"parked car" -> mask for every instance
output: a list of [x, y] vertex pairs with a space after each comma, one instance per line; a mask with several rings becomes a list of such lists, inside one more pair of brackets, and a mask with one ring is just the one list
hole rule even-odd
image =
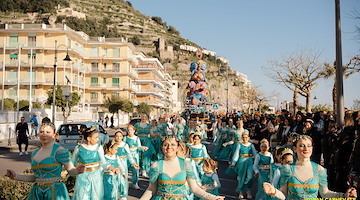
[[68, 123], [65, 123], [59, 126], [57, 132], [59, 135], [59, 144], [70, 151], [73, 151], [76, 146], [78, 145], [80, 132], [83, 128], [88, 128], [94, 126], [95, 126], [99, 134], [99, 144], [103, 144], [108, 142], [109, 140], [109, 136], [106, 131], [99, 123], [95, 122], [72, 122]]

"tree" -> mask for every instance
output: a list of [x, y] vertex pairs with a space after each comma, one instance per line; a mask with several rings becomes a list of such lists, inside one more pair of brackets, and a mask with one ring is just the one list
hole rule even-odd
[[[324, 69], [320, 74], [322, 78], [327, 79], [328, 79], [332, 78], [334, 81], [332, 92], [333, 109], [335, 114], [337, 111], [337, 107], [336, 98], [337, 100], [336, 91], [336, 64], [335, 61], [333, 65], [331, 65], [327, 63], [324, 64], [325, 68]], [[352, 67], [351, 66], [351, 62], [344, 66], [343, 67], [343, 76], [346, 78], [354, 74], [358, 71]]]
[[329, 112], [331, 111], [331, 106], [327, 104], [320, 104], [313, 106], [311, 110], [313, 113], [320, 111], [324, 111]]
[[139, 37], [135, 35], [135, 36], [130, 39], [130, 42], [134, 44], [135, 45], [140, 45], [141, 43], [140, 38]]
[[353, 102], [353, 104], [352, 109], [356, 110], [360, 110], [360, 100], [359, 99], [355, 99]]
[[121, 109], [123, 111], [127, 113], [133, 112], [134, 106], [134, 104], [128, 99], [123, 99], [123, 103]]
[[15, 105], [16, 103], [14, 99], [9, 98], [5, 98], [4, 101], [4, 110], [13, 111], [14, 111], [16, 107]]
[[169, 25], [168, 32], [172, 34], [179, 35], [180, 35], [180, 32], [173, 26]]
[[309, 51], [307, 52], [301, 51], [285, 57], [283, 57], [281, 61], [270, 61], [270, 65], [264, 69], [265, 75], [274, 80], [274, 81], [283, 85], [289, 89], [294, 92], [293, 100], [294, 102], [294, 108], [296, 108], [298, 100], [297, 93], [306, 98], [306, 112], [311, 112], [311, 91], [318, 86], [317, 80], [321, 78], [321, 74], [323, 70], [323, 67], [318, 60], [320, 54], [315, 52]]
[[152, 112], [152, 106], [144, 102], [141, 102], [137, 107], [137, 112], [140, 114], [147, 114], [149, 117], [151, 110]]
[[27, 100], [20, 100], [19, 103], [19, 110], [22, 111], [29, 111], [29, 101]]
[[34, 109], [40, 109], [41, 107], [41, 103], [39, 102], [34, 102], [32, 106], [33, 106]]
[[[109, 112], [113, 114], [118, 113], [118, 119], [119, 119], [120, 114], [119, 113], [120, 110], [124, 112], [129, 113], [133, 111], [134, 106], [132, 102], [128, 99], [123, 98], [113, 95], [112, 94], [111, 98], [106, 99], [104, 103], [104, 107], [106, 107], [109, 111]], [[120, 121], [118, 120], [118, 127], [119, 125]]]
[[[70, 101], [65, 101], [62, 94], [62, 86], [60, 86], [58, 85], [55, 92], [55, 103], [57, 107], [61, 108], [61, 110], [63, 113], [64, 121], [66, 122], [71, 113], [71, 108], [78, 104], [80, 101], [80, 97], [78, 93], [74, 92], [73, 92], [70, 94], [72, 98], [71, 99]], [[46, 104], [51, 105], [53, 102], [53, 91], [52, 89], [48, 91], [47, 92], [48, 98]]]

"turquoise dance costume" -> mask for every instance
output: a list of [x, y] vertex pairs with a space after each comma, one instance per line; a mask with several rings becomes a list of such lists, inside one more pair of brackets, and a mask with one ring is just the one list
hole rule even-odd
[[212, 194], [218, 196], [219, 194], [218, 190], [221, 186], [218, 175], [216, 173], [212, 173], [208, 174], [206, 173], [202, 176], [201, 181], [202, 186], [206, 187], [206, 190], [207, 192]]
[[152, 167], [149, 174], [150, 176], [150, 183], [153, 183], [157, 181], [157, 193], [153, 196], [152, 200], [161, 200], [166, 199], [170, 200], [174, 199], [189, 200], [193, 200], [188, 198], [188, 187], [186, 187], [187, 178], [195, 178], [193, 171], [189, 169], [185, 166], [185, 160], [178, 157], [180, 165], [180, 170], [177, 174], [172, 177], [167, 174], [163, 172], [163, 164], [164, 160], [159, 160], [157, 167]]
[[243, 192], [250, 191], [252, 187], [253, 169], [253, 157], [257, 155], [257, 151], [252, 143], [242, 144], [244, 143], [235, 143], [235, 150], [233, 156], [231, 165], [234, 165], [234, 169], [228, 168], [226, 171], [227, 174], [233, 174], [234, 170], [237, 175], [238, 184], [236, 190], [238, 192]]
[[266, 194], [263, 189], [263, 183], [265, 182], [269, 182], [270, 180], [270, 166], [274, 161], [271, 153], [269, 152], [266, 153], [266, 155], [264, 155], [259, 152], [255, 157], [254, 166], [253, 164], [254, 171], [255, 173], [259, 173], [258, 182], [258, 191], [256, 195], [256, 200], [260, 199], [262, 200], [267, 199], [271, 199], [271, 196]]
[[191, 157], [195, 162], [197, 167], [197, 171], [199, 174], [200, 179], [204, 173], [203, 169], [202, 168], [203, 164], [203, 160], [210, 157], [207, 152], [206, 146], [202, 144], [197, 144], [199, 145], [190, 145], [191, 151], [190, 150], [191, 154], [190, 158]]
[[74, 193], [72, 199], [76, 200], [80, 200], [85, 199], [94, 200], [103, 199], [104, 195], [103, 174], [103, 169], [107, 169], [108, 165], [106, 161], [104, 156], [104, 152], [103, 148], [99, 144], [91, 145], [81, 144], [76, 147], [73, 154], [72, 161], [75, 167], [78, 163], [86, 165], [86, 171], [82, 174], [77, 175], [76, 180]]
[[155, 134], [159, 134], [161, 135], [158, 126], [155, 126], [151, 128], [150, 133], [151, 137], [151, 141], [156, 153], [154, 154], [156, 154], [156, 158], [159, 159], [163, 157], [163, 154], [161, 149], [161, 145], [162, 141], [161, 136], [159, 136]]
[[281, 174], [280, 173], [281, 167], [282, 169], [282, 164], [280, 163], [272, 163], [270, 166], [270, 181], [274, 186], [276, 189], [280, 189], [280, 185], [279, 183]]
[[179, 123], [175, 125], [176, 131], [176, 135], [179, 139], [183, 141], [184, 137], [183, 139], [183, 134], [186, 127], [186, 124], [182, 123]]
[[[136, 164], [139, 165], [139, 151], [141, 151], [143, 150], [139, 137], [135, 136], [131, 137], [127, 136], [125, 137], [125, 141], [128, 145], [130, 150], [130, 153]], [[132, 173], [132, 184], [134, 184], [134, 185], [138, 183], [139, 171], [140, 170], [133, 168], [135, 167], [131, 167], [130, 170]]]
[[303, 182], [296, 177], [295, 172], [295, 163], [288, 165], [284, 165], [281, 170], [280, 186], [287, 184], [288, 188], [288, 193], [286, 199], [290, 199], [299, 200], [310, 198], [317, 198], [318, 196], [319, 190], [321, 186], [328, 186], [326, 169], [320, 168], [320, 166], [314, 162], [311, 162], [312, 167], [313, 171], [313, 177], [309, 179], [305, 182]]
[[121, 170], [120, 174], [115, 174], [115, 173], [109, 170], [104, 170], [103, 180], [104, 182], [104, 199], [109, 200], [117, 200], [121, 197], [120, 196], [121, 185], [120, 185], [123, 175], [125, 175], [125, 171], [124, 167], [120, 161], [119, 157], [116, 155], [105, 155], [105, 159], [109, 165], [110, 165], [115, 168], [120, 168]]
[[148, 150], [140, 153], [140, 164], [143, 171], [149, 172], [151, 164], [151, 160], [155, 154], [156, 153], [151, 141], [150, 135], [150, 131], [152, 127], [150, 124], [146, 123], [144, 124], [146, 125], [145, 127], [141, 127], [141, 122], [139, 122], [134, 125], [134, 126], [136, 129], [136, 133], [139, 138], [140, 138], [141, 144], [143, 146], [149, 147], [148, 148]]
[[70, 162], [70, 154], [67, 149], [61, 148], [59, 144], [54, 144], [50, 156], [46, 158], [39, 162], [36, 161], [32, 158], [37, 154], [41, 147], [37, 149], [32, 153], [31, 158], [31, 168], [34, 173], [35, 178], [35, 182], [31, 189], [28, 199], [31, 200], [68, 200], [70, 199], [67, 188], [64, 183], [60, 182], [63, 162], [64, 163]]
[[[229, 160], [229, 158], [231, 158], [233, 153], [233, 149], [234, 145], [232, 144], [228, 144], [227, 146], [223, 147], [219, 153], [218, 160]], [[231, 126], [233, 127], [228, 127], [227, 131], [226, 138], [223, 143], [227, 143], [231, 141], [234, 141], [234, 137], [237, 130], [235, 126]]]
[[[136, 163], [130, 151], [128, 144], [123, 141], [122, 140], [119, 144], [119, 147], [116, 155], [118, 156], [119, 160], [123, 166], [125, 175], [128, 176], [128, 166], [132, 168], [134, 168], [133, 165], [136, 164]], [[126, 198], [128, 195], [128, 191], [129, 185], [127, 176], [125, 179], [122, 175], [120, 178], [120, 194], [121, 198]]]
[[219, 135], [220, 135], [216, 143], [216, 146], [212, 154], [213, 157], [218, 157], [219, 155], [219, 153], [223, 147], [222, 144], [225, 142], [227, 133], [228, 133], [228, 128], [227, 126], [225, 127], [220, 127], [218, 130]]

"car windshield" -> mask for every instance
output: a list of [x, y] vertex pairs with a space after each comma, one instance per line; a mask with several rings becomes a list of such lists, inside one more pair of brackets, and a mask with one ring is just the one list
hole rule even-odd
[[82, 128], [86, 128], [86, 126], [82, 124], [64, 124], [66, 125], [61, 125], [59, 129], [59, 134], [62, 135], [79, 135], [79, 133]]

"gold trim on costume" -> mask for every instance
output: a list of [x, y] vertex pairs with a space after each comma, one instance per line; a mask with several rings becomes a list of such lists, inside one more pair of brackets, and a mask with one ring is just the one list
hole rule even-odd
[[308, 185], [304, 184], [288, 183], [288, 187], [296, 187], [309, 189], [314, 188], [319, 188], [319, 185], [317, 184]]
[[252, 157], [252, 154], [241, 154], [240, 153], [241, 157], [247, 158], [248, 157]]
[[182, 181], [172, 181], [174, 180], [170, 181], [158, 180], [159, 183], [166, 184], [183, 184], [187, 181], [186, 180]]
[[195, 162], [199, 162], [203, 160], [205, 158], [201, 157], [196, 157], [198, 158], [192, 158]]
[[31, 166], [31, 169], [45, 168], [50, 167], [57, 166], [60, 164], [58, 163], [51, 163], [51, 164], [37, 165]]

